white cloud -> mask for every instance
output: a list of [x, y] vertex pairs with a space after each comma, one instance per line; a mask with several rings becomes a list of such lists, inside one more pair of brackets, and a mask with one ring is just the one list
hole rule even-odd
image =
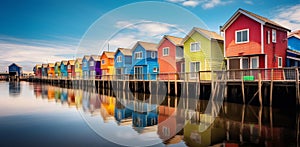
[[253, 5], [254, 4], [252, 0], [245, 0], [244, 3], [251, 5]]
[[277, 15], [275, 16], [274, 16], [272, 20], [294, 31], [295, 30], [299, 30], [300, 28], [300, 4], [297, 5], [285, 7], [280, 9], [275, 13], [273, 13]]
[[189, 1], [185, 1], [181, 4], [184, 6], [197, 7], [195, 6], [199, 5], [200, 2], [195, 0], [187, 0]]
[[20, 64], [23, 68], [24, 71], [32, 71], [32, 67], [36, 64], [40, 64], [49, 62], [49, 63], [63, 60], [70, 59], [75, 55], [75, 51], [76, 47], [71, 45], [59, 45], [54, 43], [43, 41], [35, 41], [23, 39], [13, 38], [6, 38], [9, 40], [3, 41], [5, 39], [1, 38], [0, 43], [0, 48], [1, 52], [0, 57], [0, 71], [6, 71], [9, 64], [14, 63]]
[[177, 3], [178, 3], [184, 6], [191, 7], [195, 7], [199, 5], [204, 9], [208, 9], [213, 8], [220, 5], [225, 5], [232, 2], [232, 0], [167, 0], [168, 2]]

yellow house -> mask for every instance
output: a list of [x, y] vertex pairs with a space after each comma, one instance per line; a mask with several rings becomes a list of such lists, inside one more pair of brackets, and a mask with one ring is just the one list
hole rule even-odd
[[75, 62], [75, 71], [76, 79], [78, 79], [82, 78], [82, 58], [77, 58]]
[[[184, 66], [186, 72], [190, 72], [189, 76], [186, 78], [193, 79], [198, 79], [199, 75], [198, 72], [201, 71], [205, 71], [220, 70], [225, 67], [224, 61], [223, 46], [223, 37], [216, 33], [217, 32], [210, 31], [203, 29], [194, 27], [189, 33], [183, 40], [184, 48], [184, 54], [185, 62]], [[211, 72], [207, 72], [205, 73], [201, 72], [200, 76], [200, 80], [211, 80]]]

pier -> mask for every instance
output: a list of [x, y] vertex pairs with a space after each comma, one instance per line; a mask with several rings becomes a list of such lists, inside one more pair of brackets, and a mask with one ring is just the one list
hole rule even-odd
[[221, 83], [225, 84], [224, 91], [224, 101], [244, 104], [266, 106], [284, 107], [293, 106], [298, 106], [300, 101], [299, 82], [299, 72], [298, 68], [274, 68], [270, 69], [256, 69], [238, 70], [216, 71], [200, 71], [196, 73], [172, 73], [156, 74], [154, 79], [148, 78], [144, 78], [144, 76], [151, 77], [155, 76], [150, 74], [144, 75], [105, 75], [98, 77], [86, 79], [75, 78], [35, 77], [29, 79], [29, 81], [40, 82], [67, 87], [81, 88], [86, 87], [94, 87], [99, 91], [103, 90], [131, 92], [132, 93], [140, 93], [161, 95], [182, 97], [189, 98], [209, 99], [210, 96], [220, 92], [220, 88], [215, 88]]

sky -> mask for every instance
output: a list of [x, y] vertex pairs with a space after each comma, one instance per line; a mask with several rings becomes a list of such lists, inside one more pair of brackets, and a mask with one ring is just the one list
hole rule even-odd
[[104, 51], [114, 51], [119, 47], [132, 48], [137, 41], [144, 41], [158, 43], [163, 35], [172, 35], [180, 37], [184, 37], [193, 27], [199, 27], [217, 32], [219, 32], [219, 26], [222, 26], [233, 14], [238, 8], [242, 8], [270, 19], [294, 31], [300, 29], [300, 0], [279, 0], [275, 1], [267, 0], [162, 0], [158, 1], [120, 0], [28, 0], [24, 1], [14, 0], [0, 0], [0, 72], [7, 72], [7, 66], [14, 62], [22, 66], [24, 71], [31, 71], [35, 64], [49, 63], [64, 60], [75, 59], [84, 55], [100, 54]]

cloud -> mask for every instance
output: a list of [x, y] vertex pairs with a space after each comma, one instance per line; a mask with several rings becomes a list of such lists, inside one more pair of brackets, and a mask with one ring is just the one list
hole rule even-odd
[[189, 1], [185, 1], [181, 4], [184, 6], [197, 7], [195, 6], [199, 5], [200, 2], [195, 0], [187, 0]]
[[276, 16], [274, 16], [272, 20], [294, 31], [300, 29], [300, 4], [297, 5], [284, 7], [275, 11]]
[[252, 0], [245, 0], [244, 3], [251, 5], [253, 5], [254, 4]]
[[195, 7], [199, 5], [204, 9], [208, 9], [213, 8], [220, 5], [225, 5], [232, 2], [232, 0], [167, 0], [168, 2], [177, 3], [178, 3], [184, 6], [189, 7]]
[[12, 38], [8, 37], [6, 38], [2, 36], [0, 39], [0, 48], [1, 52], [0, 57], [0, 73], [1, 71], [5, 71], [7, 70], [7, 66], [12, 63], [16, 63], [22, 66], [24, 71], [32, 71], [33, 66], [36, 64], [49, 63], [63, 60], [70, 59], [74, 56], [76, 50], [76, 46], [68, 45], [63, 45], [51, 42], [44, 41], [40, 41], [34, 40], [36, 41], [26, 39]]

